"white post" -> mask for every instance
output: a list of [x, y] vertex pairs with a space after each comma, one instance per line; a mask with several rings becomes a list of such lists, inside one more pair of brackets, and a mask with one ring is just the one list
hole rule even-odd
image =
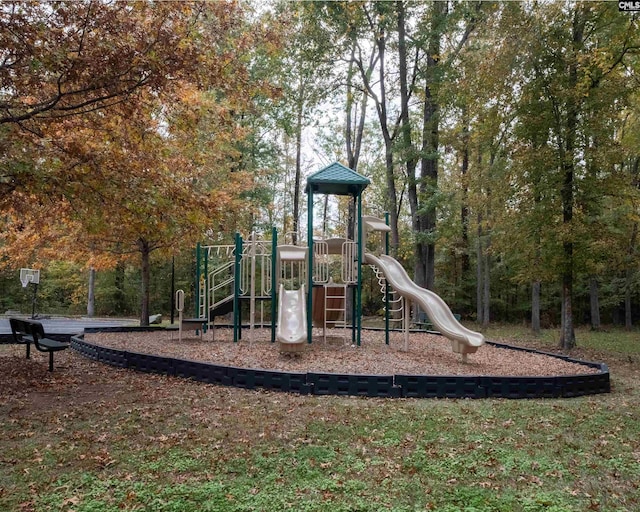
[[409, 336], [410, 314], [410, 308], [411, 304], [408, 298], [403, 299], [404, 305], [404, 336], [405, 346], [404, 351], [408, 353], [409, 340]]

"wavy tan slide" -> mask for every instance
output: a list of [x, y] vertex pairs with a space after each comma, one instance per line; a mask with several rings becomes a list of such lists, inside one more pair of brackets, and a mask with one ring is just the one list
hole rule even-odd
[[299, 351], [307, 340], [306, 302], [305, 287], [303, 286], [297, 290], [285, 290], [281, 283], [279, 291], [279, 301], [278, 322], [276, 332], [276, 337], [280, 344], [281, 350], [287, 352], [294, 352]]
[[447, 304], [436, 294], [419, 286], [412, 281], [400, 263], [392, 257], [385, 255], [378, 257], [365, 252], [365, 262], [378, 267], [395, 290], [403, 296], [417, 303], [427, 314], [431, 321], [443, 335], [452, 341], [452, 348], [454, 352], [462, 354], [464, 359], [468, 353], [474, 353], [484, 342], [484, 336], [480, 333], [470, 330], [457, 321]]

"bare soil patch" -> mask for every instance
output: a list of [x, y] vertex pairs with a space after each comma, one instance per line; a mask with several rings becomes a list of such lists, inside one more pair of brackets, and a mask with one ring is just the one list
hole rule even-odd
[[468, 356], [468, 363], [463, 363], [460, 355], [452, 352], [450, 341], [442, 336], [425, 333], [411, 333], [406, 352], [403, 333], [391, 333], [389, 346], [385, 344], [384, 332], [362, 331], [361, 347], [351, 345], [350, 336], [344, 340], [342, 329], [338, 329], [324, 342], [320, 331], [314, 332], [314, 343], [306, 345], [299, 355], [282, 355], [278, 343], [270, 343], [270, 329], [243, 330], [243, 340], [234, 344], [231, 329], [216, 329], [214, 338], [210, 331], [201, 338], [189, 332], [179, 342], [177, 332], [87, 333], [85, 341], [117, 349], [237, 367], [295, 372], [307, 372], [372, 375], [408, 374], [415, 375], [483, 375], [506, 376], [547, 376], [598, 373], [596, 369], [546, 355], [507, 349], [486, 344], [480, 347], [477, 352]]

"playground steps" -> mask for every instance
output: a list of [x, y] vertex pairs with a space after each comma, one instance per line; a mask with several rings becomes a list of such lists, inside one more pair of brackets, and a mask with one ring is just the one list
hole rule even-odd
[[343, 339], [345, 342], [347, 338], [346, 323], [346, 304], [347, 284], [337, 285], [331, 283], [326, 285], [325, 284], [324, 303], [325, 316], [323, 334], [324, 341], [326, 344], [327, 328], [331, 327], [335, 328], [340, 323], [343, 329]]
[[333, 325], [338, 324], [342, 315], [341, 312], [344, 312], [346, 302], [345, 298], [346, 292], [346, 285], [333, 284], [319, 285], [314, 286], [313, 291], [313, 310], [312, 317], [314, 326], [320, 328], [325, 328], [329, 324]]

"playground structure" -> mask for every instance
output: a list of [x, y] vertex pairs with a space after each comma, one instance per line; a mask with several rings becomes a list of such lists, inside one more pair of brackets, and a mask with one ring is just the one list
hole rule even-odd
[[[419, 286], [411, 280], [399, 262], [388, 255], [388, 233], [390, 229], [383, 219], [362, 215], [361, 194], [370, 182], [367, 178], [335, 162], [307, 179], [308, 211], [308, 228], [306, 245], [278, 244], [278, 231], [273, 227], [270, 240], [260, 240], [254, 232], [246, 241], [237, 233], [233, 245], [196, 246], [196, 276], [195, 319], [181, 320], [213, 330], [215, 317], [233, 312], [234, 342], [242, 338], [241, 304], [249, 302], [249, 322], [250, 334], [256, 326], [265, 327], [268, 312], [272, 343], [277, 341], [282, 352], [300, 352], [305, 344], [313, 342], [313, 327], [322, 328], [322, 339], [326, 341], [329, 329], [342, 328], [342, 338], [347, 344], [349, 327], [351, 331], [351, 344], [360, 346], [361, 340], [361, 318], [362, 266], [367, 263], [374, 269], [384, 295], [387, 342], [390, 322], [397, 316], [402, 323], [405, 336], [405, 350], [408, 346], [411, 304], [417, 305], [428, 315], [433, 325], [452, 341], [452, 349], [466, 361], [467, 355], [476, 351], [484, 342], [482, 334], [467, 329], [456, 319], [447, 305], [438, 295]], [[354, 237], [319, 239], [313, 236], [313, 194], [345, 195], [353, 198], [356, 213]], [[378, 247], [371, 252], [367, 251], [368, 242], [373, 242], [376, 234], [382, 235]]]

